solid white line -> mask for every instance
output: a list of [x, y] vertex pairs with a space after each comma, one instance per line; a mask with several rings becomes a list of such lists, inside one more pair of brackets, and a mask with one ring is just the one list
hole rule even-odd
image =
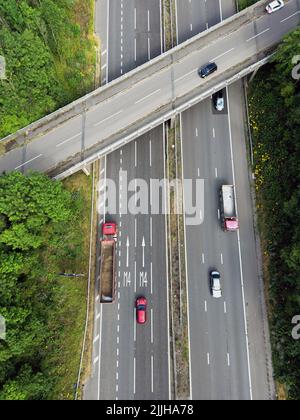
[[165, 250], [166, 254], [165, 255], [166, 269], [165, 276], [166, 274], [167, 288], [166, 286], [167, 292], [167, 330], [168, 344], [167, 342], [168, 350], [168, 386], [169, 400], [171, 400], [171, 372], [170, 349], [170, 334], [169, 327], [170, 323], [169, 304], [169, 277], [168, 273], [169, 269], [168, 260], [168, 252], [167, 254], [168, 247], [168, 243], [167, 220], [167, 192], [166, 169], [166, 162], [165, 158], [166, 154], [165, 140], [166, 142], [165, 128], [165, 124], [163, 124], [163, 153], [164, 159], [163, 157], [164, 175], [164, 205], [165, 221], [164, 225], [165, 233]]
[[150, 43], [150, 39], [148, 36], [148, 60], [152, 59], [151, 58], [151, 48]]
[[82, 132], [81, 132], [77, 134], [58, 144], [57, 143], [56, 147], [59, 147], [74, 139], [79, 136], [81, 136]]
[[146, 96], [142, 98], [135, 102], [135, 104], [137, 104], [145, 100], [161, 91], [161, 89], [156, 89], [158, 90], [154, 91]]
[[101, 304], [100, 311], [100, 315], [101, 313], [100, 320], [100, 325], [99, 338], [100, 336], [99, 343], [98, 353], [100, 360], [99, 358], [98, 369], [98, 400], [100, 400], [100, 390], [101, 376], [100, 378], [101, 370], [101, 347], [102, 339], [101, 341], [102, 333], [102, 321], [103, 317], [102, 315], [103, 311], [103, 307]]
[[106, 45], [107, 49], [106, 50], [107, 54], [106, 61], [107, 66], [106, 69], [106, 82], [108, 82], [108, 73], [109, 67], [108, 69], [109, 63], [109, 29], [110, 25], [109, 24], [110, 20], [109, 18], [110, 4], [110, 0], [107, 0], [107, 28], [106, 41]]
[[232, 48], [215, 57], [210, 60], [210, 62], [213, 62], [227, 54], [235, 49], [236, 48]]
[[219, 0], [219, 4], [220, 14], [220, 21], [222, 22], [223, 21], [222, 6], [222, 0]]
[[[190, 329], [190, 323], [189, 316], [190, 312], [189, 305], [189, 288], [188, 269], [187, 248], [186, 229], [185, 204], [185, 200], [183, 200], [183, 204], [184, 224], [184, 233], [185, 255], [185, 259], [186, 265], [185, 263], [186, 275], [186, 283], [187, 305], [187, 312], [188, 332], [189, 354], [189, 368], [190, 390], [190, 399], [193, 399], [192, 380], [191, 358], [191, 347], [190, 334], [191, 336]], [[183, 154], [182, 141], [182, 114], [180, 114], [180, 133], [181, 151], [181, 155], [182, 173], [184, 174]]]
[[161, 55], [163, 52], [163, 38], [162, 21], [162, 0], [160, 0], [159, 7], [160, 5], [160, 37], [161, 51]]
[[123, 112], [123, 110], [121, 110], [115, 113], [116, 114], [111, 115], [103, 120], [102, 120], [99, 122], [94, 124], [94, 126], [97, 126], [115, 117]]
[[[238, 245], [239, 254], [240, 270], [240, 275], [242, 291], [243, 309], [244, 323], [246, 342], [247, 359], [248, 367], [249, 390], [250, 394], [250, 399], [253, 400], [252, 389], [251, 369], [250, 366], [249, 344], [248, 335], [248, 330], [246, 316], [245, 295], [244, 290], [243, 271], [241, 253], [240, 239], [239, 230], [237, 231]], [[229, 135], [230, 141], [231, 159], [232, 165], [233, 183], [235, 186], [235, 177], [234, 160], [233, 156], [232, 133], [231, 128], [230, 109], [228, 89], [226, 89], [227, 102], [228, 106], [228, 115]], [[235, 194], [235, 202], [237, 214], [238, 217], [237, 194]]]
[[179, 30], [178, 23], [178, 11], [177, 13], [178, 6], [177, 1], [179, 0], [176, 0], [175, 3], [175, 10], [176, 26], [176, 44], [177, 46], [179, 42], [178, 41], [178, 28]]
[[153, 323], [153, 310], [151, 307], [151, 343], [153, 343], [153, 328], [154, 330], [153, 326], [154, 328]]
[[133, 391], [134, 395], [136, 392], [136, 359], [134, 356], [134, 368], [133, 366], [134, 372], [134, 381], [133, 388], [134, 386]]
[[135, 268], [134, 283], [134, 290], [136, 294], [136, 288], [137, 283], [136, 279], [137, 281], [136, 276], [137, 272], [136, 261], [134, 262]]
[[35, 157], [20, 165], [15, 168], [15, 170], [17, 170], [22, 167], [28, 164], [29, 163], [30, 163], [39, 158], [43, 155], [41, 154], [39, 154], [39, 155]]
[[151, 277], [151, 294], [153, 294], [153, 264], [151, 261], [150, 268], [151, 272], [150, 270]]
[[280, 23], [282, 23], [286, 21], [291, 18], [300, 13], [300, 11], [298, 11], [296, 12], [280, 21]]
[[270, 28], [268, 28], [263, 31], [254, 36], [249, 38], [249, 39], [246, 40], [246, 42], [248, 42], [254, 39], [270, 30]]
[[153, 379], [154, 375], [154, 362], [153, 355], [151, 355], [151, 391], [153, 394], [154, 386], [154, 377]]
[[136, 342], [136, 308], [134, 308], [133, 313], [133, 317], [134, 319], [133, 318], [134, 326], [134, 342]]

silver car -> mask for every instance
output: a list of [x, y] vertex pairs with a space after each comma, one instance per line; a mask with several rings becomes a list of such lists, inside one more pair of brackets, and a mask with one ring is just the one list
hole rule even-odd
[[218, 271], [214, 270], [210, 272], [210, 283], [211, 293], [214, 298], [218, 298], [222, 297], [222, 291], [220, 278], [220, 274]]

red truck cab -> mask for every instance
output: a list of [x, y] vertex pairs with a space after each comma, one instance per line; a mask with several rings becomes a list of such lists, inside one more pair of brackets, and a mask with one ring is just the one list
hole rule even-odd
[[103, 224], [102, 231], [103, 236], [109, 237], [113, 237], [115, 240], [117, 237], [117, 224], [112, 222], [108, 222]]

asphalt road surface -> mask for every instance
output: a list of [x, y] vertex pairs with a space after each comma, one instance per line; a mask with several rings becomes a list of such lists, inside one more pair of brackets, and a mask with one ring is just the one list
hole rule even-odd
[[[268, 375], [270, 352], [268, 346], [268, 330], [264, 313], [262, 284], [259, 275], [255, 238], [253, 228], [253, 220], [244, 131], [244, 107], [241, 82], [229, 88], [228, 101], [224, 90], [226, 100], [225, 109], [221, 112], [215, 111], [210, 98], [182, 114], [182, 137], [184, 177], [194, 179], [200, 178], [204, 180], [204, 223], [198, 226], [186, 226], [187, 260], [190, 332], [191, 384], [191, 394], [193, 399], [268, 399], [273, 397], [272, 385], [268, 381]], [[216, 23], [223, 17], [234, 13], [234, 1], [212, 2], [177, 2], [178, 20], [178, 41], [182, 42], [193, 33]], [[235, 184], [236, 188], [240, 223], [240, 233], [223, 233], [220, 224], [220, 206], [218, 194], [220, 186], [224, 184]], [[212, 298], [209, 287], [209, 272], [213, 269], [220, 271], [223, 294], [221, 299]], [[195, 22], [194, 15], [203, 17]], [[245, 321], [247, 314], [247, 326]]]
[[[283, 9], [271, 15], [265, 14], [257, 20], [249, 22], [227, 36], [197, 51], [150, 77], [145, 78], [124, 91], [89, 109], [83, 116], [79, 116], [61, 125], [56, 129], [41, 137], [32, 141], [26, 146], [15, 149], [0, 158], [1, 170], [9, 171], [14, 169], [25, 171], [30, 169], [44, 171], [54, 166], [72, 156], [81, 153], [114, 134], [123, 131], [134, 123], [157, 110], [174, 99], [188, 94], [206, 83], [198, 77], [197, 70], [200, 65], [209, 61], [215, 61], [218, 65], [219, 71], [211, 76], [210, 80], [236, 65], [255, 55], [259, 50], [264, 49], [279, 41], [284, 34], [298, 24], [300, 16], [299, 3], [295, 0], [290, 0]], [[108, 67], [110, 62], [108, 57]]]
[[[96, 301], [94, 344], [93, 358], [94, 362], [93, 376], [86, 388], [85, 399], [169, 399], [168, 325], [166, 259], [165, 245], [166, 241], [165, 224], [165, 217], [161, 215], [141, 214], [124, 214], [128, 201], [126, 196], [127, 184], [131, 184], [134, 190], [138, 190], [139, 184], [138, 179], [142, 179], [149, 185], [152, 178], [164, 179], [163, 127], [159, 127], [119, 150], [106, 157], [101, 168], [100, 178], [113, 180], [116, 185], [117, 206], [115, 210], [107, 209], [106, 220], [115, 220], [119, 228], [116, 271], [117, 291], [115, 304], [101, 305]], [[107, 46], [107, 72], [109, 81], [161, 52], [160, 9], [160, 1], [145, 2], [123, 1], [109, 0], [109, 42]], [[143, 294], [148, 299], [147, 324], [138, 326], [135, 319], [135, 298]], [[99, 229], [105, 218], [100, 216]]]

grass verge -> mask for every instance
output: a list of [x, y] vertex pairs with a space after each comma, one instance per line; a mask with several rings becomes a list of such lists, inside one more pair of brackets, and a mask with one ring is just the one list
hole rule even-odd
[[64, 272], [71, 273], [84, 274], [84, 277], [74, 278], [62, 277], [58, 280], [58, 284], [55, 298], [57, 310], [55, 319], [52, 320], [53, 324], [48, 326], [54, 330], [59, 329], [59, 340], [56, 344], [56, 353], [51, 353], [47, 363], [50, 366], [49, 375], [55, 378], [54, 384], [50, 398], [56, 400], [67, 400], [74, 399], [75, 387], [77, 379], [85, 323], [86, 309], [87, 281], [88, 277], [89, 263], [91, 199], [92, 186], [91, 179], [84, 174], [80, 172], [67, 179], [63, 182], [65, 188], [75, 194], [80, 193], [83, 199], [83, 212], [80, 225], [74, 226], [74, 231], [83, 238], [82, 257], [75, 262], [76, 266], [64, 266]]

